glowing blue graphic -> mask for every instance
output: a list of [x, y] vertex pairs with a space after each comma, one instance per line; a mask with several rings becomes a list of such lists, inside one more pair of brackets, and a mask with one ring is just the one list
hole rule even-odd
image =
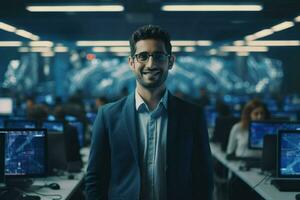
[[249, 147], [262, 149], [263, 145], [263, 141], [264, 135], [269, 134], [277, 134], [278, 132], [278, 130], [300, 130], [300, 122], [275, 122], [252, 122], [250, 125], [249, 133], [250, 135], [249, 134], [250, 141], [249, 139], [250, 145], [251, 146]]
[[281, 148], [280, 167], [280, 171], [281, 175], [300, 175], [300, 134], [294, 133], [284, 133], [282, 135], [280, 147]]
[[46, 172], [45, 159], [45, 131], [31, 131], [33, 130], [24, 131], [22, 130], [18, 131], [1, 131], [6, 134], [5, 157], [5, 175], [41, 175]]

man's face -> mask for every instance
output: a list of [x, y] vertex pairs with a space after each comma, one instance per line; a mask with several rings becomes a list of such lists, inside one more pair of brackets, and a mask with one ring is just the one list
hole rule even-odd
[[[165, 46], [163, 42], [159, 40], [149, 39], [141, 40], [136, 43], [136, 50], [135, 55], [138, 55], [133, 58], [129, 58], [129, 64], [132, 70], [135, 74], [139, 85], [145, 88], [150, 89], [154, 89], [159, 87], [163, 85], [168, 75], [168, 70], [171, 69], [174, 61], [174, 56], [168, 56]], [[151, 56], [147, 58], [149, 54], [155, 56]]]

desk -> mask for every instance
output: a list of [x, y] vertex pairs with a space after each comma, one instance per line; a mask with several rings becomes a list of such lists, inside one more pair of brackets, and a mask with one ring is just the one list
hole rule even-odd
[[260, 169], [252, 169], [248, 171], [243, 171], [239, 170], [239, 167], [244, 163], [241, 161], [228, 161], [226, 158], [226, 154], [221, 150], [220, 145], [214, 144], [215, 143], [210, 143], [211, 151], [213, 156], [233, 173], [237, 176], [252, 188], [265, 199], [268, 200], [295, 200], [295, 195], [300, 192], [282, 192], [277, 189], [277, 188], [270, 184], [270, 182], [272, 178], [266, 178], [266, 180], [262, 181], [265, 177], [267, 175], [264, 175], [260, 174]]
[[[27, 190], [23, 190], [27, 193], [31, 195], [37, 195], [39, 194], [33, 193], [36, 192], [41, 194], [48, 195], [59, 195], [62, 197], [61, 200], [66, 200], [70, 199], [79, 188], [82, 185], [84, 178], [87, 165], [88, 158], [89, 152], [89, 147], [86, 147], [81, 149], [82, 161], [83, 159], [84, 166], [81, 173], [72, 173], [73, 176], [74, 174], [74, 179], [68, 179], [68, 175], [60, 176], [54, 176], [43, 178], [38, 178], [34, 179], [34, 184]], [[46, 184], [50, 184], [51, 183], [57, 183], [61, 186], [59, 190], [54, 190], [47, 187], [41, 187]], [[45, 196], [39, 195], [41, 197], [41, 200], [49, 200], [57, 197], [59, 196]]]
[[[65, 200], [70, 199], [80, 186], [83, 180], [84, 176], [84, 172], [82, 172], [74, 175], [74, 179], [70, 179], [69, 180], [67, 176], [55, 176], [44, 178], [40, 178], [34, 179], [34, 182], [32, 186], [24, 191], [28, 194], [33, 195], [38, 195], [40, 196], [42, 200], [47, 200], [59, 197], [57, 196], [46, 196], [49, 195], [59, 195], [62, 197], [61, 200]], [[57, 183], [61, 186], [59, 190], [54, 190], [47, 187], [42, 187], [45, 185], [52, 183]], [[39, 195], [39, 194], [43, 194], [44, 195]]]

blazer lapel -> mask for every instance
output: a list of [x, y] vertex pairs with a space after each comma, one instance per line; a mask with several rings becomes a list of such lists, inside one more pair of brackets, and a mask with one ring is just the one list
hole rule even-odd
[[125, 122], [125, 127], [127, 128], [127, 132], [130, 144], [131, 144], [132, 150], [137, 163], [139, 163], [138, 149], [137, 138], [137, 125], [135, 103], [135, 98], [134, 93], [128, 96], [126, 101], [125, 104], [125, 108], [123, 114], [123, 118]]

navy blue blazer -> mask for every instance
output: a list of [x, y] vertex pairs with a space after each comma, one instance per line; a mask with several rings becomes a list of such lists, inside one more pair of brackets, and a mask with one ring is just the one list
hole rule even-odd
[[[108, 104], [99, 109], [98, 114], [93, 127], [92, 137], [92, 141], [88, 166], [86, 176], [86, 196], [88, 200], [140, 200], [141, 180], [141, 175], [139, 155], [137, 127], [137, 115], [135, 107], [135, 98], [134, 93], [114, 103]], [[206, 125], [203, 115], [202, 110], [196, 106], [181, 100], [173, 96], [169, 92], [168, 101], [167, 158], [167, 168], [166, 172], [167, 180], [167, 200], [210, 200], [212, 196], [213, 185], [212, 176], [211, 156]]]

